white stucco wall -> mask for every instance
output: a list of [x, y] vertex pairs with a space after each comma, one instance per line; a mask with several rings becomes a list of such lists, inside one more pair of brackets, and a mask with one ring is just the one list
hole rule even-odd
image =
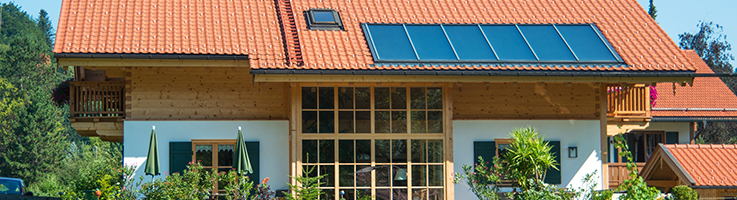
[[[453, 122], [454, 172], [462, 172], [462, 164], [473, 165], [473, 141], [492, 141], [496, 138], [509, 138], [509, 134], [514, 128], [530, 126], [536, 128], [541, 135], [545, 136], [545, 140], [560, 141], [561, 147], [561, 161], [560, 165], [562, 182], [558, 187], [581, 187], [583, 177], [587, 174], [596, 172], [597, 189], [601, 189], [602, 183], [601, 174], [602, 170], [600, 132], [600, 122], [596, 120], [461, 120]], [[461, 183], [455, 185], [455, 199], [476, 199], [473, 193]], [[568, 147], [578, 147], [578, 158], [568, 158]]]
[[[138, 168], [135, 174], [139, 176], [145, 174], [143, 165], [146, 159], [152, 126], [156, 126], [159, 153], [162, 175], [156, 178], [163, 178], [163, 172], [169, 170], [169, 142], [186, 142], [195, 139], [237, 139], [238, 125], [242, 127], [243, 136], [245, 141], [260, 141], [260, 178], [271, 177], [269, 182], [273, 189], [287, 189], [288, 175], [289, 142], [288, 137], [288, 121], [284, 120], [278, 121], [272, 121], [128, 121], [124, 122], [124, 162], [129, 165], [134, 165]], [[148, 177], [143, 180], [152, 180]]]
[[651, 131], [657, 131], [674, 132], [678, 132], [679, 134], [678, 139], [678, 143], [681, 144], [688, 144], [690, 139], [690, 134], [689, 123], [691, 122], [650, 122], [650, 125], [644, 130]]

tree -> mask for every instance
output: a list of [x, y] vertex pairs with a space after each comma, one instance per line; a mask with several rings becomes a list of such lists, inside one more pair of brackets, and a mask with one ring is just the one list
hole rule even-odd
[[41, 9], [39, 13], [39, 17], [37, 21], [37, 25], [45, 36], [46, 37], [48, 46], [52, 48], [53, 50], [53, 40], [55, 36], [55, 35], [52, 24], [48, 16], [48, 14], [45, 10]]
[[648, 14], [654, 19], [656, 19], [657, 15], [657, 11], [656, 7], [653, 2], [655, 0], [650, 0], [649, 3], [649, 7]]

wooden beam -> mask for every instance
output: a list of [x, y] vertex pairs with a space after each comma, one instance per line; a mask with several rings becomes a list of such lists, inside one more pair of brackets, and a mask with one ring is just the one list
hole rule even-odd
[[629, 82], [672, 82], [676, 83], [688, 82], [692, 82], [694, 78], [688, 77], [595, 77], [573, 76], [462, 76], [444, 75], [440, 76], [434, 75], [304, 75], [282, 74], [259, 74], [254, 77], [254, 82], [460, 82], [476, 82], [480, 83], [487, 82], [604, 82], [608, 83]]
[[607, 94], [606, 90], [607, 88], [606, 84], [599, 84], [599, 88], [597, 92], [599, 96], [598, 108], [599, 112], [600, 122], [600, 140], [601, 156], [600, 158], [602, 162], [601, 174], [602, 180], [602, 188], [604, 189], [609, 188], [609, 171], [607, 159], [609, 155], [608, 150], [608, 133], [607, 110]]
[[189, 60], [167, 59], [105, 59], [97, 58], [99, 59], [91, 58], [58, 58], [57, 63], [58, 66], [74, 66], [107, 67], [182, 67], [241, 67], [248, 68], [250, 65], [248, 60]]

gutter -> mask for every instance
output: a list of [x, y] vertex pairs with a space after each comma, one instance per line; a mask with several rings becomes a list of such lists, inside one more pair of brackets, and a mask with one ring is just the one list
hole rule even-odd
[[592, 77], [669, 77], [684, 78], [707, 77], [737, 77], [737, 73], [733, 74], [698, 74], [691, 71], [677, 71], [673, 72], [653, 71], [638, 71], [634, 72], [630, 71], [626, 72], [622, 71], [562, 71], [518, 70], [410, 70], [318, 70], [295, 70], [273, 69], [256, 69], [249, 72], [253, 75], [410, 75], [461, 76], [529, 76], [552, 77], [575, 77], [579, 76]]
[[737, 122], [737, 117], [657, 117], [653, 116], [650, 121], [653, 122], [700, 122], [704, 121], [717, 122]]
[[737, 189], [737, 186], [689, 186], [690, 188], [697, 189]]
[[655, 111], [737, 111], [737, 108], [653, 108], [650, 110]]
[[102, 54], [92, 53], [55, 53], [54, 57], [58, 59], [61, 58], [80, 58], [103, 59], [165, 59], [188, 60], [247, 60], [249, 59], [248, 55], [212, 55], [190, 54], [110, 54], [106, 53]]

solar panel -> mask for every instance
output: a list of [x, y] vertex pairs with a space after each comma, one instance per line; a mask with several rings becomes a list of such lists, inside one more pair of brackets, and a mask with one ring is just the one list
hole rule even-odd
[[448, 62], [501, 63], [505, 62], [518, 63], [570, 63], [574, 64], [589, 63], [624, 63], [621, 59], [593, 24], [452, 24], [363, 24], [363, 28], [374, 58], [375, 62]]

